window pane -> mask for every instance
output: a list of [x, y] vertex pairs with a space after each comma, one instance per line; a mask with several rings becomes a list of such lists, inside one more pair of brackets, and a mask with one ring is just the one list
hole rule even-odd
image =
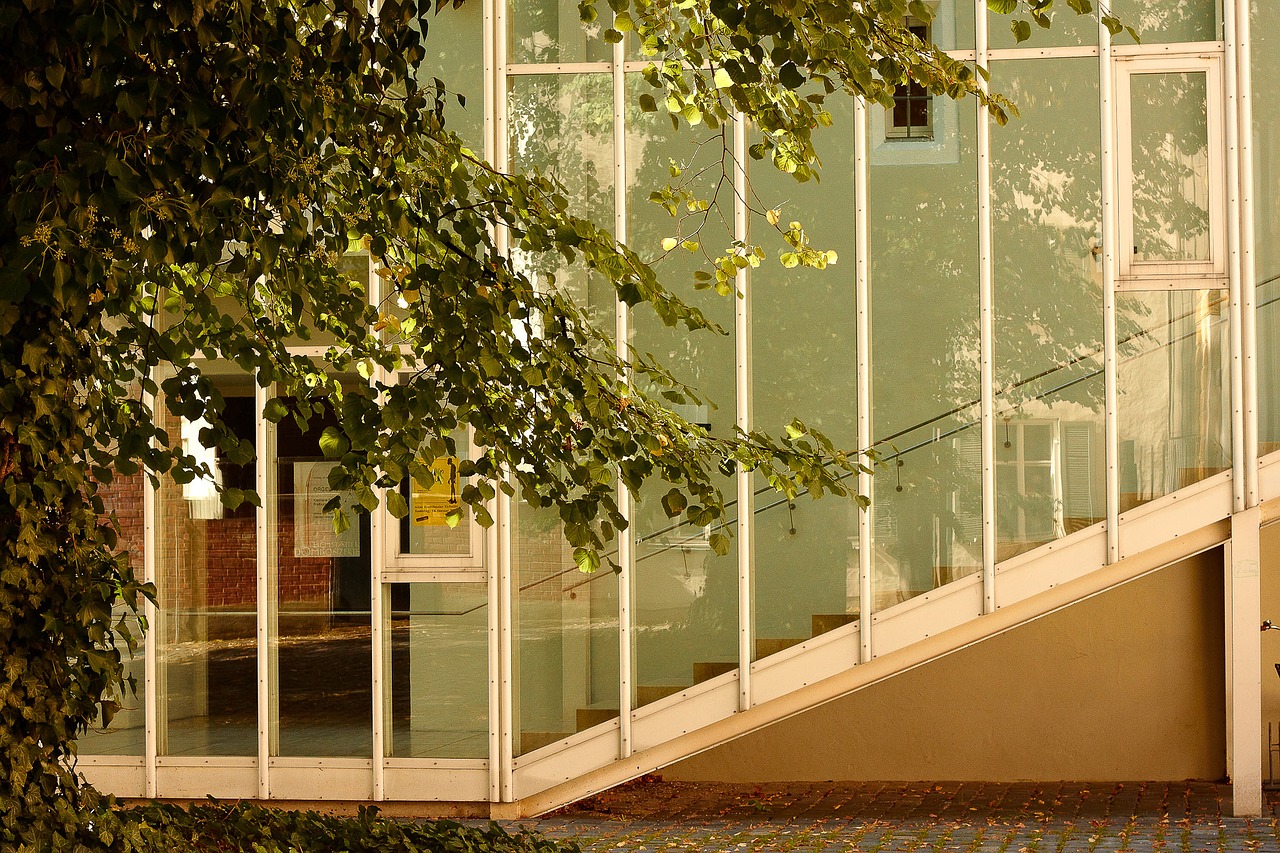
[[1257, 290], [1259, 449], [1263, 454], [1280, 450], [1280, 206], [1274, 202], [1280, 195], [1280, 100], [1273, 96], [1273, 81], [1280, 78], [1280, 4], [1269, 0], [1254, 0], [1252, 14], [1253, 141], [1254, 181], [1253, 193], [1256, 236], [1253, 247], [1256, 269]]
[[[638, 495], [633, 526], [637, 540], [633, 581], [636, 705], [640, 706], [737, 666], [737, 584], [736, 541], [727, 555], [716, 555], [709, 546], [710, 530], [668, 518], [659, 501], [671, 485], [652, 480]], [[706, 255], [721, 252], [732, 240], [732, 196], [729, 182], [721, 182], [722, 174], [731, 175], [731, 160], [724, 155], [733, 129], [711, 132], [702, 127], [674, 131], [665, 114], [628, 112], [627, 154], [629, 174], [628, 242], [644, 259], [659, 259], [664, 237], [696, 238], [705, 249], [690, 252], [679, 246], [655, 264], [666, 286], [728, 331], [735, 327], [735, 298], [692, 288], [693, 272], [706, 263]], [[674, 406], [690, 422], [705, 425], [714, 436], [732, 437], [735, 423], [735, 349], [733, 336], [668, 328], [648, 309], [633, 312], [633, 344], [639, 352], [649, 353], [707, 398], [705, 403]], [[720, 194], [709, 210], [679, 219], [648, 199], [649, 192], [673, 180], [669, 170], [672, 159], [680, 165], [693, 193], [708, 202], [718, 185]], [[717, 482], [730, 501], [736, 490], [734, 477], [722, 475]], [[629, 76], [632, 98], [648, 88], [638, 74]]]
[[872, 507], [875, 530], [875, 607], [889, 606], [981, 569], [981, 520], [978, 334], [978, 286], [976, 208], [976, 112], [968, 100], [958, 103], [957, 156], [915, 166], [879, 165], [874, 159], [871, 168], [870, 255], [873, 436], [876, 448], [890, 463], [876, 469]]
[[1118, 371], [1121, 511], [1176, 490], [1230, 467], [1228, 300], [1224, 290], [1124, 293], [1117, 296], [1117, 323], [1120, 334], [1121, 363]]
[[486, 584], [451, 584], [417, 583], [388, 585], [384, 601], [390, 630], [385, 633], [384, 661], [391, 679], [385, 696], [386, 730], [385, 755], [396, 758], [488, 758], [488, 605]]
[[[609, 74], [523, 76], [510, 78], [508, 154], [513, 171], [538, 170], [559, 180], [564, 188], [570, 212], [589, 218], [611, 233], [614, 229], [614, 166], [612, 84]], [[568, 294], [600, 329], [613, 330], [616, 293], [598, 276], [588, 275], [581, 264], [567, 265], [559, 252], [533, 254], [513, 246], [513, 263], [540, 287], [550, 287], [551, 278], [560, 292]]]
[[[508, 40], [511, 63], [564, 63], [590, 61], [610, 61], [613, 47], [596, 36], [600, 23], [583, 24], [576, 0], [512, 0], [508, 8], [509, 26]], [[608, 13], [606, 9], [601, 16], [603, 21]]]
[[[1222, 19], [1221, 0], [1179, 0], [1175, 3], [1168, 0], [1111, 0], [1105, 4], [1126, 26], [1134, 27], [1144, 44], [1180, 42], [1212, 41], [1222, 38], [1221, 23]], [[1118, 44], [1132, 44], [1131, 38], [1126, 35], [1115, 38]]]
[[[270, 453], [267, 502], [269, 541], [269, 586], [273, 594], [272, 624], [269, 632], [275, 687], [272, 709], [272, 754], [286, 756], [367, 756], [371, 755], [372, 677], [370, 530], [369, 515], [349, 509], [350, 528], [335, 534], [331, 516], [323, 507], [335, 494], [328, 488], [328, 474], [336, 463], [325, 458], [318, 441], [325, 427], [337, 424], [334, 415], [313, 415], [305, 432], [289, 417], [270, 429], [275, 453]], [[343, 377], [345, 394], [365, 391], [356, 376]]]
[[[1016, 473], [997, 478], [997, 560], [1007, 559], [1045, 541], [1097, 523], [1105, 517], [1104, 403], [1100, 242], [1100, 128], [1096, 58], [994, 62], [992, 86], [1020, 104], [1022, 117], [991, 131], [996, 452], [997, 466]], [[1027, 482], [1028, 466], [1049, 461], [1050, 489], [1031, 492]]]
[[[435, 482], [407, 481], [399, 488], [409, 508], [409, 515], [399, 520], [387, 515], [388, 522], [397, 525], [400, 531], [399, 547], [401, 554], [447, 556], [466, 556], [472, 552], [472, 513], [468, 506], [460, 502], [461, 481], [459, 475], [459, 462], [469, 459], [469, 442], [465, 431], [457, 431], [452, 436], [455, 446], [455, 455], [436, 459], [432, 469], [436, 476]], [[453, 527], [448, 523], [447, 515], [455, 509], [461, 511], [461, 517]]]
[[[165, 477], [157, 494], [157, 621], [151, 635], [156, 643], [159, 708], [158, 747], [161, 755], [253, 756], [257, 754], [256, 511], [248, 502], [233, 511], [222, 506], [212, 482], [199, 479], [182, 486]], [[255, 408], [253, 379], [233, 365], [217, 363], [203, 367], [223, 397], [222, 420], [241, 441], [255, 446]], [[217, 452], [200, 449], [198, 435], [203, 423], [180, 423], [166, 412], [156, 415], [171, 436], [179, 437], [185, 450], [205, 461], [221, 485], [253, 490], [255, 482], [255, 464], [233, 464]], [[163, 399], [157, 399], [157, 412], [163, 412]]]
[[[145, 639], [137, 616], [121, 603], [117, 603], [112, 614], [113, 624], [122, 620], [135, 638], [142, 639], [132, 657], [123, 643], [119, 645], [125, 676], [136, 680], [136, 694], [123, 686], [114, 697], [121, 707], [113, 718], [109, 728], [101, 728], [101, 717], [76, 740], [78, 753], [88, 755], [143, 755], [145, 739], [144, 674]], [[145, 542], [144, 495], [149, 486], [144, 475], [140, 473], [125, 477], [117, 473], [110, 484], [98, 487], [107, 513], [115, 516], [119, 525], [119, 549], [128, 552], [130, 567], [138, 578], [142, 579]], [[143, 603], [141, 599], [136, 603], [140, 612]]]
[[536, 509], [523, 502], [512, 502], [514, 615], [515, 624], [516, 754], [524, 754], [619, 716], [619, 644], [618, 575], [604, 567], [589, 575], [580, 571], [573, 560], [573, 549], [565, 539], [557, 510]]
[[1210, 259], [1207, 76], [1203, 73], [1144, 73], [1131, 76], [1134, 259], [1138, 261], [1197, 261]]
[[[1098, 23], [1093, 14], [1078, 15], [1063, 2], [1051, 13], [1052, 23], [1050, 29], [1043, 29], [1033, 23], [1030, 40], [1018, 43], [1012, 32], [1012, 23], [1017, 20], [1031, 21], [1027, 15], [1017, 13], [1010, 15], [988, 13], [988, 43], [990, 49], [1030, 48], [1092, 46], [1097, 44]], [[993, 91], [1002, 91], [993, 86]]]
[[[483, 4], [473, 2], [460, 5], [445, 4], [429, 18], [427, 34], [424, 40], [425, 57], [417, 72], [419, 85], [429, 86], [436, 77], [443, 82], [448, 93], [445, 111], [447, 129], [455, 133], [479, 156], [483, 156]], [[458, 103], [457, 95], [463, 96], [465, 104]]]
[[[801, 184], [764, 162], [749, 161], [751, 185], [765, 207], [779, 209], [784, 227], [792, 218], [802, 222], [815, 248], [837, 251], [838, 263], [821, 271], [803, 268], [784, 269], [776, 258], [779, 240], [762, 217], [754, 219], [752, 240], [770, 248], [770, 256], [751, 272], [753, 416], [756, 428], [778, 436], [792, 417], [824, 432], [841, 449], [856, 450], [855, 244], [852, 202], [854, 195], [853, 108], [851, 98], [831, 97], [827, 103], [835, 123], [818, 138], [824, 164], [821, 181]], [[857, 554], [858, 510], [851, 501], [829, 496], [818, 502], [802, 495], [792, 507], [760, 477], [755, 478], [755, 657], [761, 657], [856, 619], [860, 608]], [[844, 484], [854, 490], [857, 480], [851, 476]]]

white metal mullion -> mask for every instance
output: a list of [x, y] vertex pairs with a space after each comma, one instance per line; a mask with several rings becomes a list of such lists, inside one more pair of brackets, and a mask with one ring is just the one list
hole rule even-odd
[[[618, 560], [622, 570], [618, 583], [619, 637], [619, 756], [625, 758], [632, 754], [633, 669], [631, 651], [632, 582], [634, 561], [634, 531], [629, 523], [633, 519], [631, 496], [625, 484], [619, 479], [617, 485], [619, 509], [628, 520], [627, 530], [618, 532]], [[627, 171], [627, 154], [625, 112], [626, 96], [625, 73], [625, 40], [614, 44], [610, 68], [613, 86], [613, 127], [615, 235], [619, 242], [626, 243], [628, 231], [628, 213], [626, 193]], [[619, 358], [626, 360], [630, 329], [630, 308], [620, 299], [615, 299], [615, 350]], [[621, 380], [629, 383], [630, 377], [624, 369]]]
[[[855, 194], [855, 258], [856, 418], [857, 445], [863, 454], [872, 449], [870, 382], [870, 330], [868, 232], [868, 211], [869, 179], [867, 157], [867, 107], [863, 98], [856, 96], [854, 104]], [[872, 659], [872, 633], [873, 505], [858, 512], [859, 567], [858, 571], [859, 607], [860, 661], [864, 663]], [[859, 495], [870, 496], [873, 488], [873, 476], [869, 470], [858, 472], [857, 488]]]
[[[143, 649], [144, 659], [143, 693], [144, 713], [144, 757], [145, 795], [149, 798], [157, 798], [158, 722], [158, 643], [160, 639], [155, 630], [157, 623], [157, 608], [150, 598], [144, 598], [143, 613], [146, 624]], [[153, 472], [144, 472], [143, 485], [143, 515], [144, 525], [142, 578], [144, 583], [157, 585], [156, 563], [159, 543], [157, 516], [157, 487], [153, 487], [146, 475]], [[153, 422], [157, 421], [155, 396], [146, 392], [143, 401], [146, 410], [152, 413]]]
[[[739, 710], [751, 708], [751, 665], [753, 657], [754, 617], [753, 563], [754, 557], [754, 503], [751, 473], [739, 464], [736, 473], [737, 500], [738, 625]], [[751, 322], [751, 283], [746, 269], [739, 268], [735, 275], [735, 336], [736, 426], [745, 435], [752, 427]], [[747, 152], [745, 116], [737, 112], [733, 117], [734, 203], [734, 223], [735, 241], [744, 246], [748, 238], [748, 221], [746, 161]]]
[[[980, 412], [983, 612], [990, 613], [995, 611], [995, 574], [996, 542], [994, 420], [994, 349], [992, 231], [990, 193], [990, 121], [987, 111], [979, 104], [977, 120], [977, 190], [979, 277]], [[985, 0], [975, 0], [976, 65], [989, 70], [987, 47], [988, 32]], [[989, 84], [979, 73], [977, 81], [985, 93]]]
[[[513, 63], [506, 66], [506, 74], [513, 76], [536, 76], [562, 74], [567, 75], [577, 75], [593, 73], [611, 73], [614, 66], [613, 61], [593, 61], [587, 62], [544, 64], [530, 63]], [[649, 64], [641, 63], [642, 67]]]
[[[378, 508], [370, 514], [370, 567], [371, 677], [372, 729], [371, 733], [372, 791], [374, 801], [385, 801], [386, 714], [386, 686], [388, 682], [385, 652], [388, 638], [384, 629], [385, 621], [383, 576], [386, 548], [384, 529], [386, 508], [386, 489], [377, 489]], [[381, 288], [371, 288], [371, 293], [380, 293]]]
[[[497, 721], [498, 802], [514, 801], [513, 778], [514, 744], [513, 685], [512, 576], [511, 553], [512, 526], [511, 521], [511, 498], [500, 491], [497, 501], [497, 537], [500, 542], [495, 577], [489, 584], [489, 590], [497, 596], [491, 599], [491, 605], [498, 612], [491, 618], [490, 626], [497, 629]], [[495, 688], [491, 684], [491, 696]]]
[[1099, 20], [1099, 76], [1101, 145], [1100, 152], [1101, 178], [1102, 250], [1103, 354], [1106, 481], [1106, 525], [1107, 563], [1115, 563], [1119, 557], [1118, 527], [1119, 509], [1119, 462], [1116, 308], [1115, 282], [1118, 232], [1115, 209], [1116, 165], [1114, 151], [1115, 140], [1114, 99], [1111, 34], [1105, 25]]
[[497, 147], [495, 113], [500, 112], [503, 106], [495, 101], [496, 86], [495, 82], [496, 64], [494, 45], [495, 17], [495, 7], [499, 0], [482, 0], [482, 40], [483, 130], [484, 158], [493, 164]]
[[[507, 550], [502, 525], [497, 522], [503, 512], [501, 505], [506, 498], [499, 489], [493, 512], [495, 522], [486, 534], [491, 547], [485, 553], [487, 612], [486, 640], [487, 652], [487, 681], [488, 799], [493, 803], [502, 801], [502, 697], [501, 682], [502, 654], [498, 572], [500, 553]], [[498, 136], [499, 116], [505, 114], [505, 101], [498, 100], [499, 86], [497, 82], [499, 58], [495, 43], [500, 0], [483, 0], [482, 10], [483, 100], [484, 156], [489, 163], [496, 163], [499, 151], [505, 148], [504, 141]], [[500, 228], [495, 225], [495, 245], [498, 245]]]
[[[1238, 159], [1239, 126], [1237, 122], [1236, 11], [1234, 4], [1228, 2], [1224, 9], [1224, 68], [1226, 148], [1226, 191], [1228, 211], [1227, 235], [1231, 366], [1230, 371], [1230, 404], [1232, 447], [1232, 482], [1233, 512], [1240, 512], [1246, 508], [1245, 497], [1244, 419], [1242, 407], [1244, 392], [1241, 285], [1240, 189]], [[1208, 105], [1212, 109], [1214, 92], [1209, 91]], [[1220, 175], [1211, 173], [1210, 181], [1220, 179]], [[1206, 80], [1212, 80], [1212, 75], [1206, 75]]]
[[255, 487], [260, 499], [255, 511], [256, 529], [255, 543], [256, 585], [257, 722], [258, 799], [267, 799], [270, 794], [269, 761], [271, 745], [271, 670], [269, 658], [271, 595], [268, 567], [268, 513], [272, 498], [268, 493], [268, 423], [262, 415], [271, 391], [255, 381]]
[[1254, 251], [1254, 234], [1252, 130], [1251, 33], [1249, 0], [1234, 0], [1236, 11], [1235, 31], [1236, 53], [1238, 152], [1240, 260], [1241, 321], [1243, 387], [1241, 403], [1244, 447], [1234, 452], [1243, 456], [1246, 507], [1253, 507], [1259, 503], [1258, 480], [1258, 404], [1256, 289], [1256, 273]]
[[[497, 685], [491, 685], [491, 697], [495, 688], [497, 695], [496, 734], [491, 721], [491, 736], [496, 738], [496, 756], [491, 744], [491, 762], [497, 758], [497, 802], [514, 801], [513, 763], [514, 755], [512, 596], [513, 592], [511, 558], [512, 545], [511, 498], [500, 491], [497, 500], [497, 538], [499, 543], [495, 576], [489, 586], [491, 607], [497, 612], [491, 615], [490, 625], [497, 630]], [[493, 19], [490, 33], [492, 48], [493, 71], [492, 75], [493, 165], [504, 172], [509, 167], [508, 88], [506, 5], [502, 0], [492, 0]], [[508, 230], [498, 226], [495, 236], [496, 248], [505, 255], [509, 252]]]

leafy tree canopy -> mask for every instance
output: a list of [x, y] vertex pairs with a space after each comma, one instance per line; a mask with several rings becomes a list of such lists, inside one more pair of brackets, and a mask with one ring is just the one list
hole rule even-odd
[[[134, 606], [148, 593], [122, 554], [98, 489], [121, 473], [190, 480], [209, 472], [165, 429], [159, 411], [208, 424], [199, 440], [233, 462], [249, 462], [253, 451], [222, 422], [225, 401], [199, 360], [228, 359], [271, 391], [266, 418], [335, 421], [320, 443], [339, 464], [330, 481], [372, 512], [383, 493], [396, 516], [408, 509], [393, 487], [409, 476], [430, 480], [432, 460], [454, 452], [452, 434], [466, 426], [482, 452], [462, 465], [463, 499], [482, 517], [496, 489], [559, 512], [583, 568], [599, 566], [606, 544], [624, 525], [615, 490], [659, 477], [677, 486], [663, 506], [700, 526], [724, 517], [714, 477], [739, 465], [762, 472], [784, 494], [843, 492], [859, 459], [796, 422], [777, 439], [755, 433], [717, 439], [663, 405], [697, 397], [659, 364], [615, 345], [565, 293], [535, 286], [500, 246], [557, 254], [612, 283], [621, 301], [688, 329], [723, 333], [666, 287], [637, 255], [569, 208], [557, 184], [539, 174], [498, 173], [445, 126], [446, 83], [419, 84], [434, 9], [408, 0], [383, 0], [374, 15], [363, 0], [194, 0], [106, 3], [95, 0], [25, 0], [0, 7], [0, 124], [0, 635], [5, 659], [0, 695], [0, 841], [93, 837], [75, 810], [79, 789], [67, 766], [78, 733], [112, 706], [101, 699], [122, 677], [121, 654], [138, 640], [112, 618], [113, 602]], [[753, 153], [804, 179], [815, 174], [812, 129], [826, 123], [823, 95], [841, 89], [884, 103], [907, 76], [949, 96], [977, 95], [1003, 120], [1009, 105], [984, 93], [974, 73], [903, 28], [904, 15], [929, 19], [933, 7], [917, 0], [749, 0], [612, 0], [608, 41], [633, 28], [653, 61], [642, 109], [667, 109], [676, 123], [723, 123], [733, 111], [746, 112], [765, 134]], [[375, 305], [344, 257], [362, 249], [374, 257], [387, 299]], [[992, 0], [991, 7], [1047, 23], [1053, 0]], [[754, 246], [729, 246], [720, 261], [728, 271], [756, 262]], [[260, 502], [261, 495], [226, 487], [223, 503]], [[370, 383], [355, 392], [335, 375], [352, 370]], [[291, 355], [289, 346], [318, 344], [323, 357]], [[823, 253], [799, 251], [798, 260], [822, 264]], [[593, 0], [583, 0], [584, 18], [601, 15]], [[1067, 0], [1072, 10], [1091, 11], [1088, 0]]]

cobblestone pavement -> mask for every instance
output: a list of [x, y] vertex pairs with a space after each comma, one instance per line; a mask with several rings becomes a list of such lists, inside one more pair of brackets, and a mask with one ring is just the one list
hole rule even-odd
[[1208, 783], [939, 783], [887, 783], [865, 784], [806, 783], [747, 785], [676, 783], [646, 778], [537, 819], [507, 823], [508, 828], [527, 827], [555, 839], [576, 841], [587, 853], [723, 853], [853, 851], [900, 853], [914, 851], [962, 851], [966, 853], [1142, 853], [1149, 851], [1199, 853], [1280, 851], [1280, 821], [1275, 800], [1269, 803], [1266, 817], [1249, 819], [1230, 817], [1229, 787]]

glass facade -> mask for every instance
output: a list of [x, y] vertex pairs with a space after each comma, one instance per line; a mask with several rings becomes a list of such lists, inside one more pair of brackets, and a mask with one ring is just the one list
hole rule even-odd
[[1002, 560], [1103, 520], [1106, 516], [1101, 237], [1101, 134], [1098, 110], [1098, 64], [1090, 58], [994, 62], [991, 85], [1020, 103], [1024, 117], [991, 130], [994, 325], [996, 560]]
[[[538, 169], [562, 182], [566, 200], [650, 261], [668, 286], [724, 328], [724, 335], [669, 329], [648, 308], [624, 309], [606, 283], [547, 255], [510, 248], [517, 269], [577, 302], [610, 338], [619, 331], [706, 397], [674, 409], [718, 438], [744, 427], [776, 435], [795, 417], [845, 449], [875, 454], [869, 510], [839, 498], [783, 500], [753, 471], [722, 474], [728, 517], [715, 529], [668, 517], [660, 501], [670, 485], [654, 481], [633, 498], [622, 572], [579, 572], [556, 510], [497, 499], [493, 531], [355, 514], [349, 531], [337, 535], [322, 507], [333, 496], [317, 438], [328, 422], [264, 424], [258, 411], [264, 392], [230, 363], [208, 362], [209, 388], [167, 387], [207, 398], [256, 458], [241, 464], [198, 449], [201, 425], [161, 416], [164, 428], [207, 461], [210, 477], [181, 486], [165, 480], [147, 503], [141, 478], [118, 480], [109, 493], [137, 566], [150, 540], [158, 609], [144, 650], [155, 677], [105, 731], [87, 734], [80, 749], [95, 758], [148, 756], [148, 725], [161, 763], [318, 767], [370, 774], [370, 791], [402, 771], [426, 773], [422, 796], [447, 800], [467, 773], [494, 799], [562, 782], [623, 756], [686, 696], [706, 704], [662, 733], [693, 730], [702, 714], [731, 714], [754, 702], [749, 675], [823, 644], [862, 640], [847, 666], [876, 651], [876, 624], [980, 584], [992, 602], [1000, 565], [1068, 536], [1119, 536], [1103, 522], [1230, 470], [1245, 449], [1233, 446], [1232, 291], [1242, 280], [1175, 269], [1213, 260], [1227, 233], [1225, 146], [1212, 137], [1227, 112], [1219, 75], [1188, 67], [1134, 69], [1134, 57], [1221, 63], [1222, 11], [1212, 0], [1115, 0], [1113, 12], [1142, 29], [1143, 46], [1117, 37], [1112, 98], [1130, 119], [1104, 140], [1097, 22], [1060, 13], [1053, 29], [1016, 46], [1002, 16], [973, 17], [978, 4], [941, 0], [931, 34], [969, 61], [980, 25], [991, 25], [991, 87], [1017, 103], [1022, 115], [1000, 128], [972, 100], [931, 99], [927, 137], [896, 137], [884, 107], [829, 97], [832, 126], [817, 133], [822, 179], [800, 184], [746, 153], [759, 134], [751, 125], [673, 130], [667, 115], [640, 110], [641, 68], [583, 34], [574, 2], [516, 0], [444, 10], [431, 21], [423, 84], [438, 76], [467, 99], [446, 108], [450, 123], [477, 151], [496, 148], [513, 170]], [[1280, 218], [1270, 200], [1280, 188], [1280, 109], [1255, 97], [1253, 134], [1259, 451], [1280, 451]], [[694, 288], [694, 273], [735, 240], [763, 244], [769, 257], [735, 281], [741, 295]], [[1259, 2], [1253, 15], [1253, 86], [1259, 95], [1279, 69], [1280, 11]], [[813, 247], [836, 253], [825, 271], [783, 267], [770, 211], [803, 225]], [[709, 203], [668, 214], [648, 193], [670, 180]], [[262, 490], [263, 506], [222, 507], [215, 485]], [[1114, 243], [1103, 221], [1108, 207], [1130, 216], [1131, 245]], [[484, 64], [485, 26], [506, 34], [507, 55]], [[483, 103], [485, 72], [504, 75], [499, 103]], [[955, 596], [964, 619], [979, 614], [978, 598]], [[363, 379], [342, 376], [342, 394], [368, 393]], [[369, 258], [351, 254], [351, 276], [368, 277]], [[404, 483], [410, 505], [430, 488]], [[727, 554], [710, 547], [718, 534], [731, 534]], [[1121, 260], [1155, 270], [1130, 275]], [[128, 663], [142, 684], [144, 657]]]

